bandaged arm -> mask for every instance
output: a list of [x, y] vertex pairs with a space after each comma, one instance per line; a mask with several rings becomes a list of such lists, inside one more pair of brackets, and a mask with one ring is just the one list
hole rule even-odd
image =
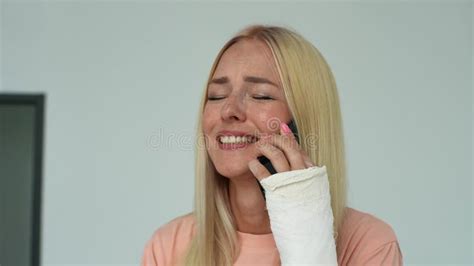
[[337, 257], [335, 241], [333, 237], [333, 215], [331, 204], [329, 185], [326, 166], [315, 166], [305, 169], [276, 173], [259, 181], [265, 190], [266, 202], [273, 234], [280, 256], [282, 266], [299, 265], [337, 265]]

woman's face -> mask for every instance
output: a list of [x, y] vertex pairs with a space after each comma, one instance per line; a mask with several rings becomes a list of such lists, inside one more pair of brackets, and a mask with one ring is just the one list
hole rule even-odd
[[[291, 116], [281, 84], [277, 69], [269, 48], [262, 42], [254, 40], [240, 40], [225, 51], [220, 60], [213, 76], [208, 86], [207, 101], [204, 109], [202, 125], [206, 140], [206, 147], [209, 155], [219, 173], [224, 176], [229, 178], [252, 174], [248, 168], [248, 162], [260, 155], [255, 146], [255, 140], [265, 135], [278, 133], [280, 122], [286, 123], [290, 120]], [[246, 140], [241, 138], [234, 139], [238, 136], [246, 136]], [[228, 137], [221, 138], [224, 134]]]

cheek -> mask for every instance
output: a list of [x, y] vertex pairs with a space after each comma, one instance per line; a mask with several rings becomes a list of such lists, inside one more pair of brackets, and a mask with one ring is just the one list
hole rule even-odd
[[279, 130], [279, 128], [281, 120], [278, 116], [270, 115], [261, 115], [258, 119], [259, 123], [258, 126], [261, 132], [272, 133], [277, 133]]
[[279, 132], [280, 128], [280, 123], [286, 123], [291, 117], [285, 106], [276, 106], [272, 108], [263, 109], [263, 111], [261, 107], [258, 111], [254, 111], [254, 121], [256, 121], [257, 125], [261, 132], [274, 133]]

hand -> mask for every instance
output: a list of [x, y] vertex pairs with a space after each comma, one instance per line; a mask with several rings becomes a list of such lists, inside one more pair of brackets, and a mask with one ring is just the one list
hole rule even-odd
[[[269, 159], [277, 172], [284, 172], [294, 170], [305, 169], [314, 166], [306, 152], [301, 148], [292, 132], [285, 123], [280, 123], [280, 135], [268, 135], [261, 138], [256, 144], [257, 149], [265, 156]], [[256, 159], [249, 161], [248, 167], [259, 181], [271, 175], [271, 173]]]
[[307, 155], [300, 147], [291, 131], [286, 129], [283, 122], [280, 126], [280, 135], [273, 135], [260, 139], [257, 145], [258, 150], [271, 161], [277, 173], [273, 175], [256, 159], [249, 162], [249, 168], [265, 189], [266, 201], [272, 231], [280, 256], [281, 266], [306, 265], [337, 265], [337, 257], [335, 241], [333, 237], [333, 216], [331, 205], [330, 192], [326, 166], [315, 167]]

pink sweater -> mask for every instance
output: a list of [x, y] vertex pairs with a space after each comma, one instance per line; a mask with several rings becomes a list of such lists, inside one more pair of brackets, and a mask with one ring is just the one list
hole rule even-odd
[[[337, 246], [338, 265], [403, 265], [403, 256], [395, 234], [391, 226], [374, 216], [348, 207], [343, 225], [339, 235], [340, 239]], [[178, 261], [183, 255], [195, 232], [195, 222], [194, 217], [192, 213], [175, 218], [156, 230], [146, 244], [141, 262], [141, 266], [158, 266], [179, 265]], [[237, 231], [241, 246], [241, 253], [233, 265], [280, 265], [279, 254], [272, 234], [255, 235]]]

